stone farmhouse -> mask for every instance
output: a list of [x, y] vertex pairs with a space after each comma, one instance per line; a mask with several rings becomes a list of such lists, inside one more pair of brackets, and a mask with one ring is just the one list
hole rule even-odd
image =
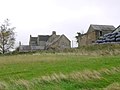
[[105, 34], [112, 32], [114, 29], [115, 31], [115, 27], [112, 25], [97, 25], [91, 24], [88, 30], [85, 34], [78, 33], [78, 37], [77, 35], [78, 41], [78, 47], [82, 46], [91, 45], [92, 44], [98, 39]]
[[36, 37], [32, 37], [32, 35], [30, 35], [29, 45], [21, 45], [20, 43], [19, 50], [21, 52], [26, 52], [40, 50], [50, 50], [48, 49], [57, 50], [61, 50], [71, 48], [71, 42], [64, 34], [60, 35], [57, 35], [55, 31], [54, 32], [53, 30], [52, 35], [39, 35]]

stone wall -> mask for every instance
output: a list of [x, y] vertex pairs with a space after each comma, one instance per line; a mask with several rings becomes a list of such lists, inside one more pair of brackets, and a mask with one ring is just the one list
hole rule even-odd
[[58, 43], [61, 49], [70, 48], [71, 48], [71, 44], [69, 40], [68, 40], [63, 34], [58, 42], [60, 43]]
[[66, 48], [71, 48], [71, 43], [67, 38], [67, 36], [66, 38], [63, 34], [57, 41], [51, 44], [49, 48], [60, 50], [62, 50]]
[[86, 41], [87, 45], [89, 45], [93, 43], [97, 40], [96, 37], [96, 32], [94, 30], [93, 32], [89, 32], [87, 35], [87, 43]]
[[86, 34], [85, 34], [78, 38], [79, 42], [78, 40], [79, 45], [80, 46], [78, 47], [83, 46], [89, 45], [95, 42], [96, 40], [96, 33], [98, 32], [92, 31], [94, 32], [89, 32]]
[[79, 41], [79, 46], [83, 46], [87, 45], [87, 34], [82, 35], [80, 38], [79, 36], [79, 40], [78, 43]]

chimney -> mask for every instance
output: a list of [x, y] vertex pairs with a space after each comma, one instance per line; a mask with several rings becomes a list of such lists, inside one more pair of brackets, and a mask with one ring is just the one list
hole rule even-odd
[[52, 31], [52, 35], [56, 35], [56, 31]]
[[81, 33], [77, 32], [79, 38], [82, 34]]
[[21, 42], [19, 40], [19, 46], [21, 46]]
[[30, 39], [32, 36], [33, 35], [30, 35]]

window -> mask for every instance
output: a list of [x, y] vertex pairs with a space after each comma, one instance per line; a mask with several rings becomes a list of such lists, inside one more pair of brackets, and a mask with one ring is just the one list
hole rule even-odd
[[100, 31], [99, 35], [102, 36], [102, 31]]

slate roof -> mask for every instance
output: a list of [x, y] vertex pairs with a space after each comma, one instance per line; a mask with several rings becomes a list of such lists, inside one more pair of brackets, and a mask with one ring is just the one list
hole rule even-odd
[[91, 27], [95, 30], [101, 30], [99, 31], [104, 30], [111, 30], [112, 31], [116, 28], [112, 25], [97, 25], [91, 24], [90, 27]]
[[30, 41], [37, 41], [37, 37], [30, 37]]
[[48, 35], [38, 35], [39, 39], [39, 41], [47, 41], [48, 40], [50, 36]]
[[56, 35], [58, 36], [50, 43], [52, 44], [58, 41], [61, 36], [60, 35]]
[[57, 42], [60, 38], [64, 36], [64, 38], [65, 36], [67, 40], [70, 41], [64, 34], [60, 35], [56, 35], [58, 36], [52, 41], [53, 42], [48, 45], [51, 45]]

